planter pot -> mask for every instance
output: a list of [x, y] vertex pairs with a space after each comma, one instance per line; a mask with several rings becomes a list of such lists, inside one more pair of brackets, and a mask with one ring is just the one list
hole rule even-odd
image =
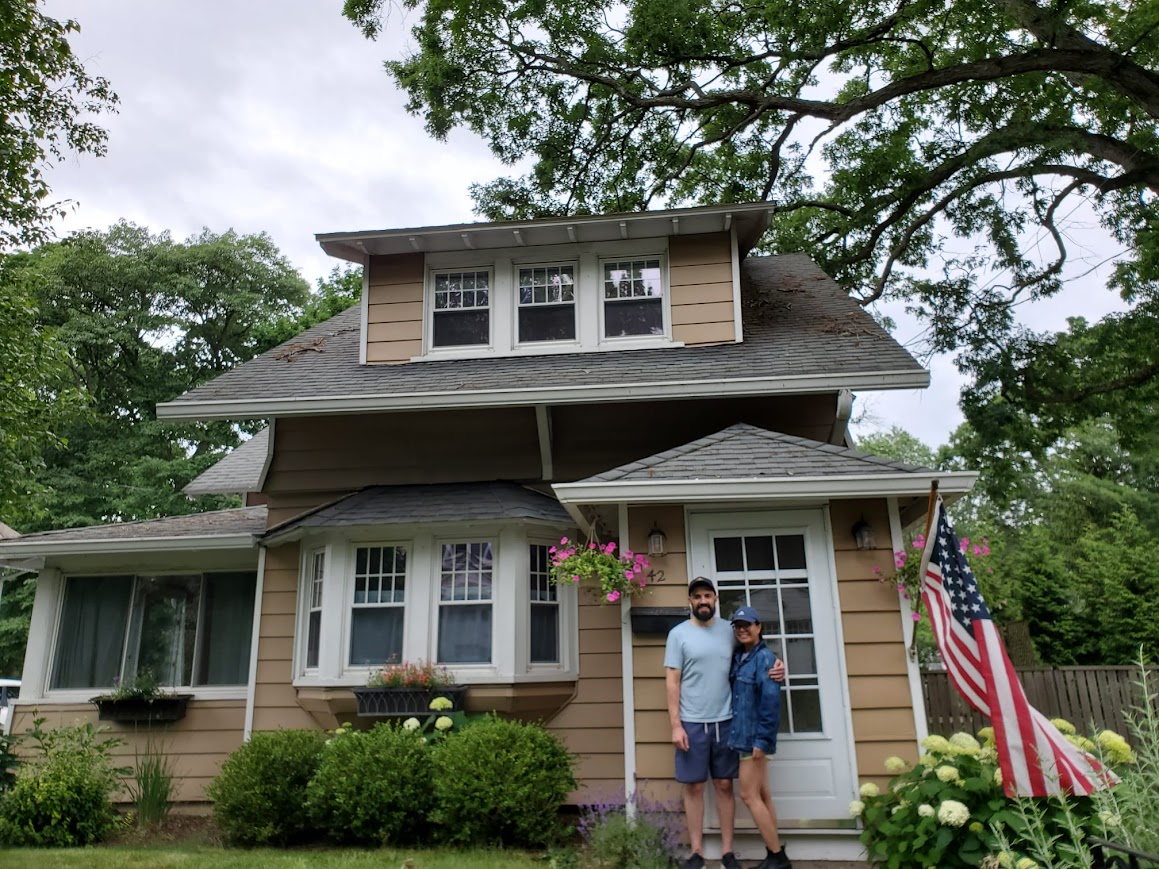
[[631, 607], [630, 614], [633, 633], [648, 635], [666, 635], [673, 627], [689, 618], [689, 607]]
[[462, 711], [468, 687], [464, 685], [452, 685], [434, 689], [393, 687], [362, 687], [353, 689], [358, 705], [357, 714], [362, 717], [421, 717], [431, 713], [430, 704], [435, 697], [446, 697], [452, 702], [454, 710]]
[[185, 717], [188, 703], [193, 695], [173, 695], [147, 699], [118, 699], [92, 698], [90, 702], [97, 706], [100, 720], [139, 723], [160, 723], [177, 721]]

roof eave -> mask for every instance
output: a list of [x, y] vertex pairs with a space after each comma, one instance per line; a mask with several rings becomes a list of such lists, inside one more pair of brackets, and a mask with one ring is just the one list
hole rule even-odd
[[653, 503], [678, 503], [799, 500], [805, 498], [827, 498], [892, 497], [923, 494], [929, 491], [931, 482], [937, 480], [940, 491], [948, 495], [964, 494], [970, 491], [979, 476], [974, 472], [935, 472], [927, 473], [906, 472], [850, 475], [832, 475], [800, 477], [675, 480], [631, 480], [565, 483], [552, 485], [557, 497], [565, 507], [570, 504]]
[[256, 536], [248, 532], [216, 535], [194, 535], [140, 538], [125, 538], [101, 540], [17, 540], [0, 543], [0, 565], [37, 556], [137, 553], [169, 551], [189, 551], [254, 549], [256, 545]]
[[184, 420], [229, 419], [410, 410], [432, 410], [510, 406], [551, 405], [786, 394], [810, 394], [834, 392], [844, 389], [863, 391], [928, 388], [930, 380], [929, 372], [921, 368], [896, 371], [863, 372], [640, 383], [483, 390], [473, 390], [296, 398], [250, 399], [220, 399], [200, 401], [176, 401], [157, 404], [157, 416], [161, 419]]
[[297, 541], [312, 533], [317, 534], [328, 533], [337, 530], [362, 530], [390, 527], [400, 527], [419, 524], [424, 526], [477, 525], [500, 523], [504, 525], [527, 525], [548, 528], [559, 528], [568, 526], [570, 520], [525, 516], [495, 516], [491, 517], [475, 517], [462, 519], [426, 520], [417, 523], [411, 520], [405, 521], [369, 521], [356, 523], [318, 523], [306, 525], [296, 525], [281, 531], [275, 530], [258, 538], [258, 545], [266, 547]]

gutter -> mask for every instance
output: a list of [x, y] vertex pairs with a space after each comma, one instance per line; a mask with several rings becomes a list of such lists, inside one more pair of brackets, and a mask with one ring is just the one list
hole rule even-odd
[[929, 387], [930, 375], [924, 368], [836, 375], [790, 375], [775, 377], [750, 377], [704, 380], [654, 381], [620, 384], [394, 393], [371, 393], [318, 398], [310, 397], [180, 400], [157, 404], [158, 419], [187, 420], [227, 419], [408, 410], [431, 410], [549, 404], [553, 405], [632, 401], [777, 394], [808, 394], [855, 390], [921, 389]]
[[236, 533], [225, 535], [196, 535], [157, 537], [138, 539], [91, 539], [67, 541], [55, 540], [19, 540], [0, 543], [0, 564], [13, 560], [39, 555], [71, 555], [196, 550], [226, 550], [253, 549], [256, 545], [254, 533]]

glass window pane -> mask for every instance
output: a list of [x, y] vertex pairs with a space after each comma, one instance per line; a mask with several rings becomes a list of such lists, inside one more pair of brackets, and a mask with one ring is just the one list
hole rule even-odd
[[392, 660], [400, 660], [402, 655], [402, 644], [404, 611], [402, 607], [355, 608], [352, 613], [351, 632], [350, 664], [355, 666], [366, 665], [380, 665]]
[[519, 323], [518, 341], [526, 342], [574, 340], [576, 336], [575, 309], [574, 305], [567, 305], [521, 308], [518, 315]]
[[106, 576], [102, 577], [71, 577], [67, 578], [51, 684], [54, 689], [89, 688], [112, 688], [119, 677], [133, 582], [132, 576]]
[[777, 634], [781, 633], [780, 615], [778, 605], [778, 596], [776, 590], [771, 588], [754, 589], [750, 592], [751, 604], [756, 610], [761, 619], [762, 629], [762, 634]]
[[[256, 583], [256, 574], [251, 572], [206, 574], [204, 587], [206, 596], [198, 648], [200, 659], [194, 685], [243, 685], [248, 683]], [[310, 614], [320, 616], [320, 610]]]
[[787, 651], [787, 665], [789, 673], [793, 675], [799, 674], [803, 677], [816, 674], [817, 670], [814, 641], [808, 638], [800, 639], [791, 638], [786, 641]]
[[605, 303], [605, 334], [609, 337], [617, 337], [664, 334], [662, 301], [658, 298], [610, 302]]
[[732, 614], [740, 607], [746, 604], [746, 592], [742, 589], [737, 589], [719, 588], [718, 601], [719, 611], [722, 617], [727, 618], [731, 618]]
[[809, 592], [807, 588], [798, 587], [796, 588], [783, 588], [781, 592], [785, 621], [785, 634], [813, 633], [810, 607]]
[[809, 732], [820, 732], [822, 728], [822, 722], [819, 695], [819, 690], [794, 688], [788, 692], [788, 698], [792, 708], [792, 732], [796, 733]]
[[531, 631], [530, 658], [531, 663], [559, 663], [559, 605], [552, 604], [546, 605], [538, 604], [531, 607], [530, 627]]
[[744, 537], [747, 565], [747, 569], [751, 571], [770, 571], [775, 569], [773, 554], [773, 540], [771, 536]]
[[199, 614], [202, 576], [186, 576], [137, 577], [136, 598], [123, 678], [128, 679], [147, 671], [163, 686], [186, 686], [192, 684], [197, 619]]
[[792, 569], [806, 569], [804, 535], [792, 535], [784, 536], [778, 535], [776, 539], [777, 545], [777, 560], [779, 569], [785, 570]]
[[743, 571], [744, 567], [742, 552], [742, 539], [738, 537], [718, 537], [714, 539], [715, 567], [717, 572], [734, 571]]
[[437, 657], [439, 663], [491, 663], [491, 604], [477, 605], [452, 605], [439, 607], [439, 633]]
[[469, 346], [489, 344], [489, 311], [485, 309], [465, 311], [435, 311], [433, 318], [433, 343], [435, 347]]
[[318, 667], [320, 646], [321, 610], [310, 612], [308, 620], [306, 665], [309, 669]]

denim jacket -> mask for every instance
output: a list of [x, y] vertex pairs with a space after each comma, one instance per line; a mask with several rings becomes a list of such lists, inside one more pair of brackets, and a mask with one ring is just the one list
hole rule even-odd
[[730, 670], [730, 680], [732, 684], [732, 719], [730, 728], [729, 747], [746, 754], [757, 748], [770, 755], [775, 753], [781, 702], [781, 685], [768, 677], [768, 673], [777, 657], [762, 643], [747, 657], [744, 648], [738, 648], [734, 653]]

